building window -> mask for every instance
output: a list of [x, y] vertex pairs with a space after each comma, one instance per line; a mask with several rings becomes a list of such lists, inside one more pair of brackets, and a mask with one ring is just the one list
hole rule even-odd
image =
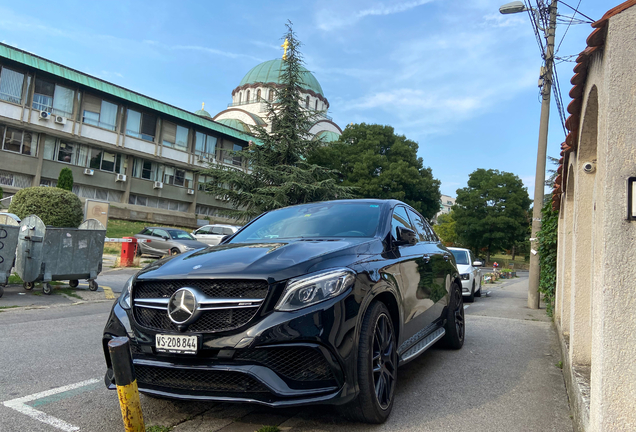
[[22, 93], [24, 78], [24, 74], [8, 69], [3, 67], [0, 76], [0, 99], [13, 103], [21, 104], [22, 100]]
[[217, 139], [215, 136], [205, 134], [201, 132], [196, 132], [195, 141], [195, 153], [202, 155], [214, 155], [216, 147]]
[[0, 137], [2, 137], [2, 148], [3, 150], [31, 156], [37, 156], [37, 148], [38, 134], [27, 131], [20, 130], [12, 127], [7, 127], [0, 125]]
[[256, 100], [259, 101], [261, 100], [261, 89], [258, 89], [257, 92], [256, 96]]
[[241, 104], [242, 100], [242, 92], [239, 92], [238, 99], [238, 103]]
[[310, 101], [310, 97], [308, 95], [306, 98], [306, 108], [309, 108]]
[[54, 113], [66, 117], [71, 117], [73, 112], [74, 94], [74, 90], [37, 78], [35, 81], [35, 87], [32, 107], [37, 110]]
[[122, 166], [121, 162], [122, 156], [119, 154], [115, 154], [103, 151], [100, 149], [95, 148], [91, 148], [90, 159], [89, 164], [90, 168], [109, 172], [114, 173], [120, 173], [121, 167]]
[[163, 145], [169, 147], [173, 147], [183, 151], [187, 150], [188, 129], [184, 127], [168, 122], [163, 122]]
[[165, 167], [164, 183], [175, 186], [191, 188], [193, 181], [193, 172], [171, 167]]
[[73, 163], [74, 149], [74, 145], [68, 143], [60, 142], [58, 149], [57, 161], [69, 163]]
[[268, 96], [268, 101], [271, 102], [273, 101], [274, 91], [273, 89], [269, 89]]
[[146, 206], [150, 207], [183, 212], [187, 212], [189, 208], [189, 203], [170, 200], [154, 197], [149, 197], [133, 194], [129, 194], [129, 204], [136, 205]]
[[128, 108], [126, 134], [138, 138], [148, 141], [154, 142], [156, 130], [157, 117], [151, 114], [138, 112]]
[[117, 113], [118, 105], [106, 101], [91, 95], [86, 94], [84, 97], [83, 122], [87, 124], [110, 130], [115, 132], [116, 127]]
[[318, 108], [318, 99], [316, 99], [315, 104], [315, 109], [317, 112]]
[[246, 95], [246, 103], [249, 103], [250, 101], [250, 90], [247, 90]]

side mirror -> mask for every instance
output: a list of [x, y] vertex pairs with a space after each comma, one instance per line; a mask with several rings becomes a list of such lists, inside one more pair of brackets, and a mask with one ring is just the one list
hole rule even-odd
[[412, 230], [407, 228], [401, 227], [397, 227], [397, 233], [396, 231], [397, 237], [396, 246], [407, 245], [415, 245], [417, 242], [417, 238], [416, 233]]
[[163, 236], [161, 237], [165, 240], [169, 240], [170, 237], [168, 236]]
[[483, 262], [479, 261], [474, 261], [472, 265], [475, 267], [481, 267], [483, 266]]

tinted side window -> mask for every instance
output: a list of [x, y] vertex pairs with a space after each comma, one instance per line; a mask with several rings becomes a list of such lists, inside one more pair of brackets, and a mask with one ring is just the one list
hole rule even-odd
[[139, 234], [142, 235], [148, 235], [148, 236], [152, 235], [152, 229], [145, 228], [145, 229], [140, 232]]
[[230, 235], [234, 234], [234, 231], [230, 228], [223, 228], [222, 231], [223, 235]]
[[393, 214], [392, 220], [391, 233], [394, 239], [397, 239], [397, 228], [400, 227], [407, 228], [413, 230], [407, 215], [405, 207], [399, 206], [394, 209]]
[[164, 230], [156, 229], [153, 232], [153, 236], [158, 237], [168, 237], [168, 233]]
[[197, 234], [209, 234], [210, 228], [211, 227], [202, 227], [204, 228], [200, 228], [196, 233]]
[[216, 226], [211, 228], [211, 234], [218, 235], [222, 235], [223, 233], [222, 227], [216, 227]]
[[410, 209], [408, 209], [408, 214], [412, 223], [415, 227], [420, 241], [432, 241], [426, 228], [426, 223], [421, 216], [416, 213]]

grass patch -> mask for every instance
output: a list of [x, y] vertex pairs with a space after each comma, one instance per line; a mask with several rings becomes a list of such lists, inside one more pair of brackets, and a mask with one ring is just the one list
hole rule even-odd
[[[115, 238], [130, 237], [140, 232], [144, 228], [150, 226], [169, 226], [150, 222], [131, 221], [114, 219], [109, 219], [108, 223], [106, 236], [110, 238]], [[195, 230], [191, 228], [175, 226], [170, 226], [170, 227], [181, 229], [189, 233]]]
[[529, 269], [529, 261], [526, 261], [524, 255], [517, 255], [513, 261], [511, 255], [501, 254], [495, 254], [490, 257], [491, 264], [496, 261], [499, 265], [500, 269], [506, 268], [510, 268], [510, 264], [514, 264], [514, 270]]
[[564, 362], [560, 361], [556, 363], [556, 367], [560, 369], [563, 369], [563, 363]]
[[110, 242], [106, 242], [104, 248], [103, 253], [105, 254], [116, 255], [120, 255], [121, 253], [121, 243]]
[[23, 280], [16, 274], [15, 273], [11, 275], [10, 275], [8, 279], [8, 284], [23, 284]]
[[280, 432], [280, 428], [277, 426], [271, 426], [267, 425], [269, 426], [264, 426], [257, 430], [256, 432]]
[[0, 310], [16, 308], [20, 307], [16, 305], [12, 305], [14, 306], [0, 306]]
[[170, 432], [172, 429], [172, 427], [158, 425], [154, 425], [147, 428], [146, 427], [146, 432]]

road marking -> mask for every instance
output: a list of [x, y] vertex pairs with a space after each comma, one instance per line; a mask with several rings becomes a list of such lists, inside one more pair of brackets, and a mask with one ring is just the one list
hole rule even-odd
[[66, 432], [78, 431], [80, 428], [55, 417], [51, 416], [28, 405], [26, 403], [47, 397], [97, 383], [101, 380], [97, 379], [91, 379], [85, 381], [60, 387], [42, 392], [3, 402], [4, 406], [15, 410], [36, 420], [50, 425]]
[[466, 309], [471, 305], [466, 305], [466, 304], [462, 307], [465, 309]]

